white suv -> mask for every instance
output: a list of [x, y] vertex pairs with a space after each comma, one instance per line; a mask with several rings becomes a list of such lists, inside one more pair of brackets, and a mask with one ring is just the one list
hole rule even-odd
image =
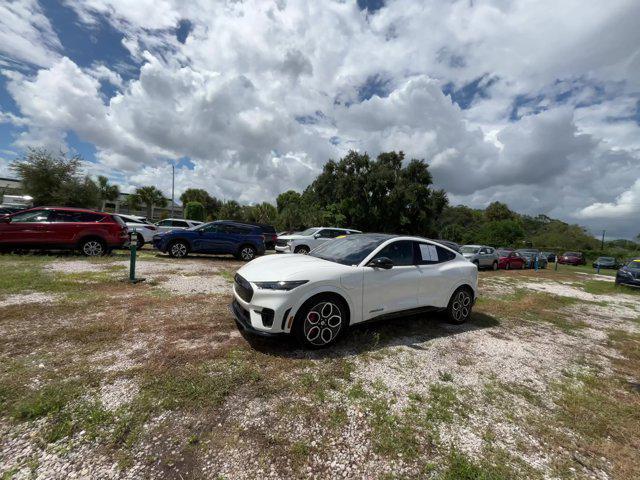
[[239, 328], [249, 333], [263, 336], [294, 335], [305, 347], [316, 348], [331, 345], [347, 327], [364, 321], [401, 316], [431, 310], [446, 310], [449, 321], [459, 324], [469, 319], [476, 296], [478, 269], [460, 254], [442, 245], [423, 238], [380, 234], [352, 235], [323, 244], [306, 256], [292, 255], [270, 255], [255, 259], [238, 270], [233, 287], [234, 299], [231, 308]]
[[182, 219], [168, 218], [156, 223], [159, 233], [163, 233], [168, 232], [174, 230], [182, 230], [194, 227], [202, 224], [204, 222]]
[[158, 227], [142, 217], [130, 215], [117, 214], [126, 224], [130, 238], [132, 230], [135, 228], [138, 238], [137, 243], [137, 248], [142, 248], [145, 243], [153, 244], [153, 236], [158, 233]]
[[308, 254], [309, 252], [327, 241], [341, 236], [362, 233], [361, 231], [350, 229], [331, 227], [313, 227], [301, 232], [289, 235], [282, 236], [278, 236], [275, 249], [277, 253], [291, 253]]

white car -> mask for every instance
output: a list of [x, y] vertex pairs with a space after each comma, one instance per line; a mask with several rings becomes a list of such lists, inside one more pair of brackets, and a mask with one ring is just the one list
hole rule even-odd
[[313, 227], [298, 233], [288, 235], [278, 236], [275, 249], [277, 253], [294, 253], [307, 254], [312, 250], [329, 240], [345, 235], [358, 234], [363, 232], [357, 230], [333, 227]]
[[157, 227], [143, 217], [129, 215], [117, 214], [126, 224], [130, 237], [134, 227], [138, 235], [137, 244], [137, 248], [142, 248], [145, 243], [152, 243], [153, 237], [157, 232]]
[[449, 320], [454, 323], [463, 323], [469, 318], [477, 293], [477, 268], [458, 253], [440, 244], [422, 238], [381, 234], [363, 234], [350, 236], [323, 244], [308, 255], [270, 255], [253, 260], [237, 271], [234, 283], [234, 300], [230, 307], [239, 327], [249, 333], [265, 336], [292, 334], [306, 347], [317, 348], [331, 345], [348, 326], [373, 319], [388, 318], [429, 310], [446, 310]]
[[157, 226], [159, 233], [163, 233], [168, 232], [174, 230], [182, 230], [194, 227], [202, 224], [204, 222], [195, 221], [191, 220], [171, 218], [168, 218], [154, 224]]

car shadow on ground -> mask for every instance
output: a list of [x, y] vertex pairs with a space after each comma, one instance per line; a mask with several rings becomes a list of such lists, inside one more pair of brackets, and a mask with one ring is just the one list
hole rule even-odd
[[252, 348], [265, 354], [295, 359], [309, 359], [342, 358], [355, 356], [389, 347], [404, 346], [418, 350], [429, 349], [428, 342], [437, 338], [453, 336], [464, 333], [496, 327], [501, 324], [495, 317], [482, 313], [474, 312], [470, 320], [462, 325], [455, 325], [447, 323], [443, 313], [434, 312], [426, 314], [420, 314], [397, 318], [363, 323], [349, 328], [335, 344], [327, 348], [314, 350], [301, 348], [297, 341], [291, 336], [287, 335], [280, 338], [261, 338], [241, 331], [242, 335]]

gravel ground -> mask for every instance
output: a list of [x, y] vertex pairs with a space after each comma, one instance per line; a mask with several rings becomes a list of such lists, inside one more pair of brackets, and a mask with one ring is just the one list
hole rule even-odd
[[[631, 295], [593, 295], [568, 282], [489, 276], [482, 278], [480, 295], [487, 300], [513, 295], [519, 288], [583, 300], [559, 310], [585, 325], [566, 332], [549, 323], [530, 321], [438, 326], [437, 335], [396, 335], [383, 346], [360, 352], [345, 341], [328, 353], [295, 351], [291, 354], [307, 364], [311, 377], [333, 359], [346, 359], [353, 367], [348, 385], [344, 379], [320, 402], [313, 395], [286, 391], [270, 397], [244, 396], [242, 388], [230, 395], [216, 411], [199, 413], [218, 416], [215, 423], [206, 423], [193, 411], [163, 412], [152, 417], [143, 425], [144, 440], [131, 445], [131, 461], [123, 469], [103, 445], [96, 444], [84, 431], [47, 445], [38, 436], [48, 419], [19, 423], [0, 418], [0, 475], [21, 479], [105, 478], [114, 479], [155, 478], [227, 478], [232, 479], [279, 478], [379, 478], [388, 473], [396, 478], [428, 478], [415, 462], [401, 456], [391, 458], [375, 452], [371, 408], [350, 398], [347, 387], [360, 384], [369, 398], [381, 398], [388, 403], [391, 414], [400, 416], [412, 406], [413, 398], [428, 398], [434, 385], [450, 388], [469, 411], [455, 413], [452, 421], [434, 423], [440, 445], [452, 445], [473, 459], [481, 459], [488, 431], [493, 433], [495, 446], [512, 453], [523, 463], [541, 472], [545, 478], [552, 478], [555, 459], [527, 427], [526, 418], [544, 418], [555, 408], [550, 385], [565, 372], [578, 371], [585, 359], [605, 374], [611, 371], [613, 361], [619, 354], [609, 345], [609, 331], [639, 332], [640, 299]], [[124, 408], [141, 392], [133, 373], [158, 356], [165, 363], [180, 365], [184, 358], [197, 358], [245, 341], [234, 328], [213, 334], [189, 319], [216, 307], [230, 291], [229, 279], [219, 274], [233, 263], [194, 260], [164, 262], [159, 260], [139, 262], [139, 275], [159, 278], [151, 287], [157, 296], [159, 288], [175, 295], [176, 303], [165, 312], [177, 320], [173, 328], [186, 335], [170, 339], [166, 330], [134, 331], [90, 354], [86, 361], [104, 376], [86, 392], [112, 414]], [[101, 271], [127, 262], [93, 263], [84, 260], [54, 261], [47, 269], [65, 273]], [[509, 405], [500, 407], [485, 400], [486, 391], [506, 385], [519, 389], [539, 400], [533, 403], [516, 393], [508, 395]], [[56, 296], [38, 293], [3, 296], [0, 306], [56, 302]], [[319, 419], [338, 407], [345, 411], [339, 425], [330, 428]], [[206, 428], [202, 442], [183, 449], [183, 445], [198, 428]], [[300, 444], [305, 447], [302, 465], [284, 449]], [[595, 470], [575, 474], [581, 478], [608, 479], [606, 472]], [[285, 415], [294, 405], [318, 414]], [[85, 318], [109, 322], [108, 310]], [[136, 322], [139, 306], [132, 306], [132, 322]], [[32, 388], [40, 388], [40, 380], [34, 377]], [[185, 304], [176, 300], [192, 295]], [[70, 354], [69, 362], [81, 360]], [[434, 452], [434, 463], [441, 461]]]

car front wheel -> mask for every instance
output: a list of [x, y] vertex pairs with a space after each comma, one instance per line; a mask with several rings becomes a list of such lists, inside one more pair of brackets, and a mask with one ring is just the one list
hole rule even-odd
[[454, 292], [447, 307], [447, 316], [450, 323], [457, 324], [461, 324], [467, 321], [470, 317], [473, 304], [472, 294], [469, 289], [465, 287], [462, 287]]
[[169, 249], [169, 255], [174, 258], [183, 258], [187, 256], [189, 251], [189, 247], [185, 242], [181, 241], [177, 241], [172, 243]]
[[83, 255], [90, 257], [102, 256], [106, 254], [107, 252], [104, 242], [98, 239], [87, 239], [82, 242], [80, 246], [81, 251]]
[[299, 246], [295, 248], [294, 253], [299, 254], [307, 255], [309, 252], [310, 251], [308, 247], [304, 246]]
[[249, 245], [242, 246], [238, 254], [238, 257], [244, 261], [250, 261], [254, 259], [257, 253], [255, 248]]
[[306, 303], [300, 310], [296, 316], [296, 320], [294, 324], [294, 333], [301, 344], [305, 347], [315, 349], [327, 347], [334, 343], [347, 325], [347, 312], [343, 302], [341, 302], [331, 296], [320, 296]]

